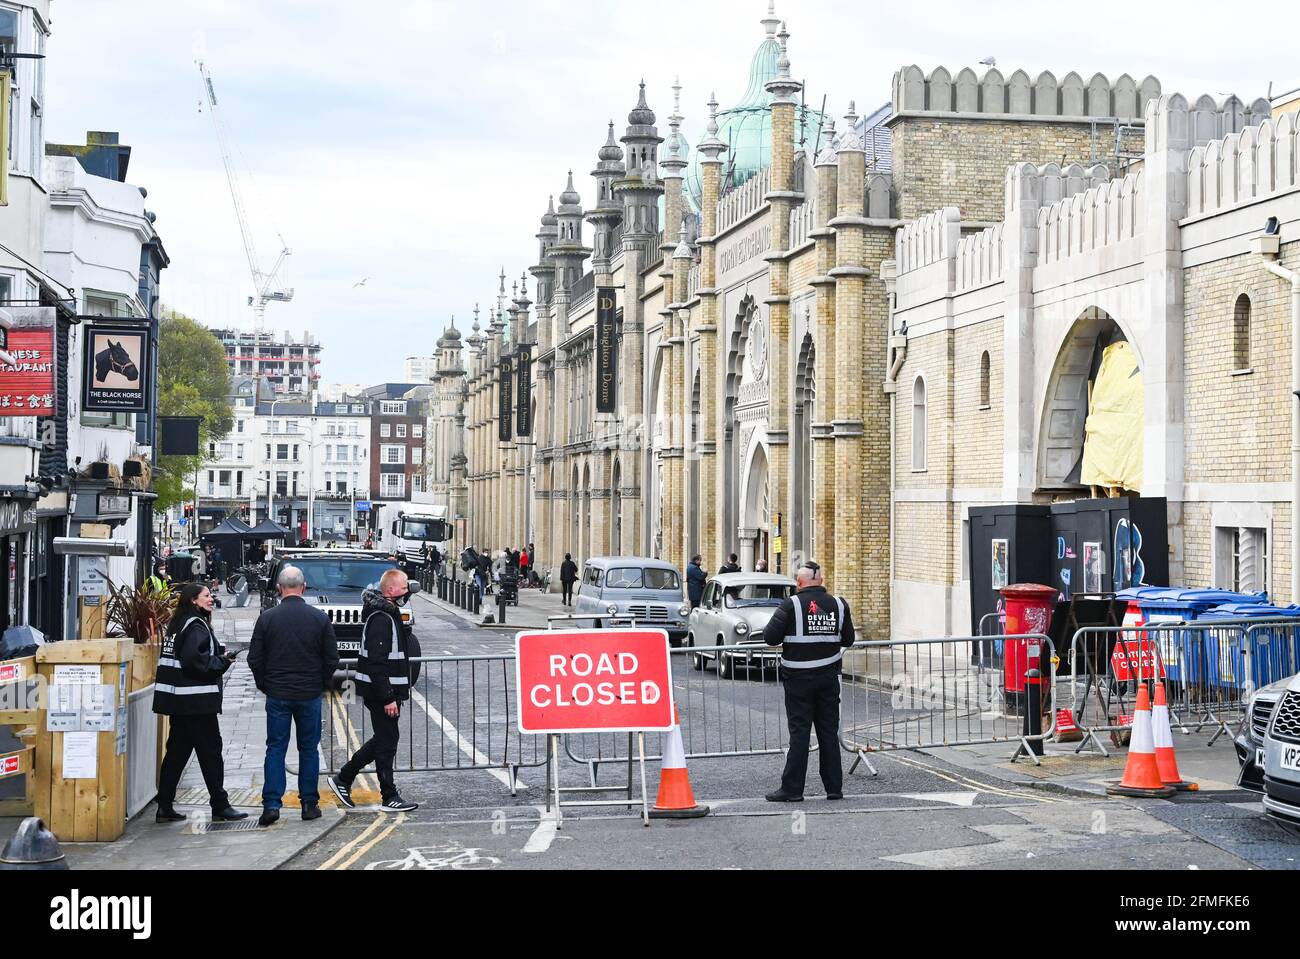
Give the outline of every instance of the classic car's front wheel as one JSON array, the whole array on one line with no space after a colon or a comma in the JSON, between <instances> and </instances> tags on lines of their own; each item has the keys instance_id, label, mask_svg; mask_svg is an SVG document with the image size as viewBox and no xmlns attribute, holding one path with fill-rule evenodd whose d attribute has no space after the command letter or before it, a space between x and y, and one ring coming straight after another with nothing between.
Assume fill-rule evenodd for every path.
<instances>
[{"instance_id":1,"label":"classic car's front wheel","mask_svg":"<svg viewBox=\"0 0 1300 959\"><path fill-rule=\"evenodd\" d=\"M697 671L703 671L705 667L705 660L702 654L698 653L692 653L690 658L693 669ZM693 634L688 636L687 643L692 650L695 646L695 642Z\"/></svg>"},{"instance_id":2,"label":"classic car's front wheel","mask_svg":"<svg viewBox=\"0 0 1300 959\"><path fill-rule=\"evenodd\" d=\"M717 658L717 670L719 678L724 679L730 679L734 677L735 669L735 665L734 658L726 656L720 650L715 654ZM717 645L723 647L723 639L719 637Z\"/></svg>"}]
</instances>

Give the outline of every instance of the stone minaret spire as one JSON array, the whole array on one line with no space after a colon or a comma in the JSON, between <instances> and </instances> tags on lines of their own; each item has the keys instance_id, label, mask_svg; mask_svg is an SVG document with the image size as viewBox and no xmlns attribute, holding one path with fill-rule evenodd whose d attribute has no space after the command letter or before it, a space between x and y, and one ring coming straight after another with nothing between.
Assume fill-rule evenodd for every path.
<instances>
[{"instance_id":1,"label":"stone minaret spire","mask_svg":"<svg viewBox=\"0 0 1300 959\"><path fill-rule=\"evenodd\" d=\"M592 270L599 277L607 277L611 271L611 261L614 254L614 234L623 214L622 204L614 197L614 184L625 176L626 170L623 161L623 152L615 139L614 124L611 119L608 128L607 140L598 153L598 164L591 174L596 181L597 193L596 204L585 216L593 228L593 249Z\"/></svg>"},{"instance_id":2,"label":"stone minaret spire","mask_svg":"<svg viewBox=\"0 0 1300 959\"><path fill-rule=\"evenodd\" d=\"M668 142L669 154L662 162L665 202L664 207L663 242L660 249L663 259L660 275L665 279L665 290L669 287L673 275L672 258L675 248L672 239L686 224L686 205L683 189L684 172L688 165L684 152L684 145L680 131L683 118L680 111L680 99L681 87L679 79L674 86L674 113L669 117L671 132Z\"/></svg>"},{"instance_id":3,"label":"stone minaret spire","mask_svg":"<svg viewBox=\"0 0 1300 959\"><path fill-rule=\"evenodd\" d=\"M761 21L769 38L776 38L778 28L782 25L782 21L775 15L775 5L774 0L769 0L768 11L767 17Z\"/></svg>"}]
</instances>

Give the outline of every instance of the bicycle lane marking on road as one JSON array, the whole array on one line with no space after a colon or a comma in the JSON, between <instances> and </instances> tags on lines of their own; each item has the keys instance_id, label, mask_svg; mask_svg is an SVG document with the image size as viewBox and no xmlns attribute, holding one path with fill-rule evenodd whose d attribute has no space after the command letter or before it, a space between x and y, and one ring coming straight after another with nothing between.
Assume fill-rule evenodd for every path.
<instances>
[{"instance_id":1,"label":"bicycle lane marking on road","mask_svg":"<svg viewBox=\"0 0 1300 959\"><path fill-rule=\"evenodd\" d=\"M548 811L544 805L535 807L538 811L540 818L538 825L534 828L522 850L526 854L540 854L548 851L556 838L559 826L558 811L553 808Z\"/></svg>"},{"instance_id":2,"label":"bicycle lane marking on road","mask_svg":"<svg viewBox=\"0 0 1300 959\"><path fill-rule=\"evenodd\" d=\"M473 743L466 739L454 725L427 701L425 697L417 690L411 690L412 701L418 705L440 729L444 735L456 745L459 750L473 762L475 766L489 767L482 769L509 789L510 785L509 776L504 769L490 766L491 760L476 748ZM517 789L524 790L529 786L516 778Z\"/></svg>"}]
</instances>

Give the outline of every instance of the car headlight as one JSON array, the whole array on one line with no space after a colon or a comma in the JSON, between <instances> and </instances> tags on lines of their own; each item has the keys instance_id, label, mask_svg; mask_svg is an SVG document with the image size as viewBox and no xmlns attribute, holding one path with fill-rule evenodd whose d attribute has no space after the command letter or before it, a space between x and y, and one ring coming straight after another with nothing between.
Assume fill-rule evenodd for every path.
<instances>
[{"instance_id":1,"label":"car headlight","mask_svg":"<svg viewBox=\"0 0 1300 959\"><path fill-rule=\"evenodd\" d=\"M688 617L692 611L690 604L682 604L678 610L679 616Z\"/></svg>"},{"instance_id":2,"label":"car headlight","mask_svg":"<svg viewBox=\"0 0 1300 959\"><path fill-rule=\"evenodd\" d=\"M750 628L748 624L742 621L737 623L734 628L734 630L737 636L745 636L749 634Z\"/></svg>"},{"instance_id":3,"label":"car headlight","mask_svg":"<svg viewBox=\"0 0 1300 959\"><path fill-rule=\"evenodd\" d=\"M609 616L616 616L619 612L617 605L612 604L607 607L606 611Z\"/></svg>"}]
</instances>

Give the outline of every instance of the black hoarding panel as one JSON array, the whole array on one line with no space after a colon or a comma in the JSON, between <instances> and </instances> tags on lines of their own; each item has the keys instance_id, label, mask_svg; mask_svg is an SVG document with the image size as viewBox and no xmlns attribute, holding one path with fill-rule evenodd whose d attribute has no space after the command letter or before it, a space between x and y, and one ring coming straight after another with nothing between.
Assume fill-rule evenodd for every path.
<instances>
[{"instance_id":1,"label":"black hoarding panel","mask_svg":"<svg viewBox=\"0 0 1300 959\"><path fill-rule=\"evenodd\" d=\"M596 412L609 414L617 412L617 372L616 293L613 288L599 288L596 292L597 305L595 350L596 354Z\"/></svg>"},{"instance_id":2,"label":"black hoarding panel","mask_svg":"<svg viewBox=\"0 0 1300 959\"><path fill-rule=\"evenodd\" d=\"M201 417L160 417L160 446L159 455L193 456L200 455L199 430Z\"/></svg>"},{"instance_id":3,"label":"black hoarding panel","mask_svg":"<svg viewBox=\"0 0 1300 959\"><path fill-rule=\"evenodd\" d=\"M1049 549L1051 530L1050 508L1044 505L1011 505L970 508L968 544L970 560L970 575L972 634L978 634L983 617L1000 611L1001 587L1022 583L1049 584L1052 572Z\"/></svg>"}]
</instances>

